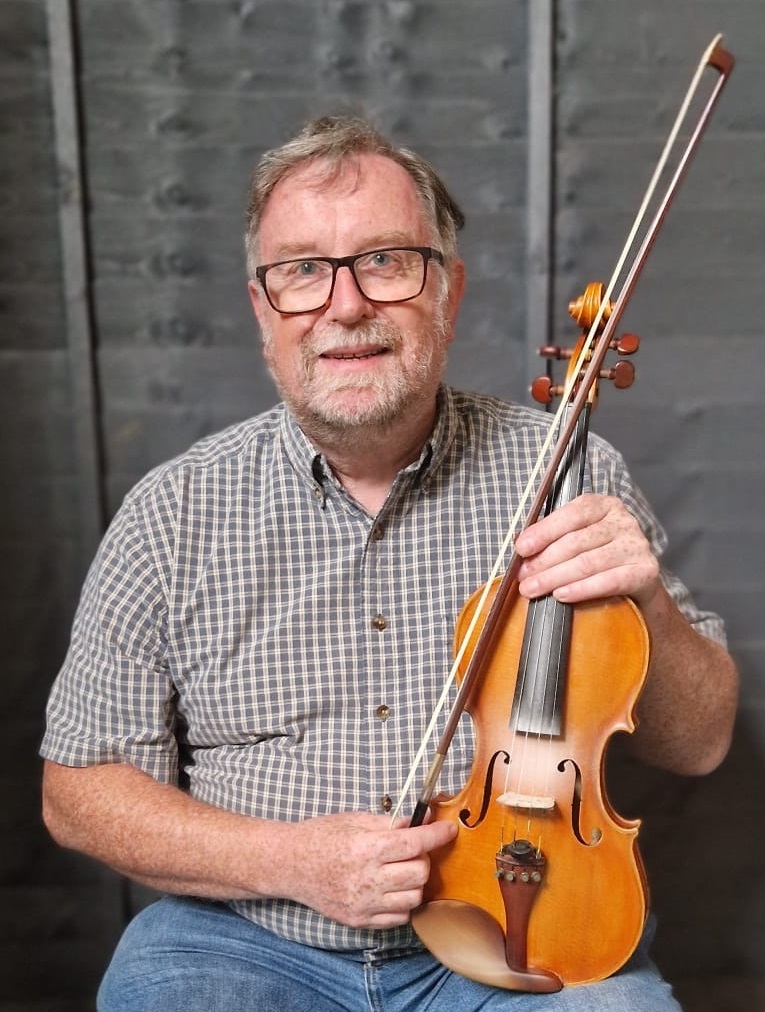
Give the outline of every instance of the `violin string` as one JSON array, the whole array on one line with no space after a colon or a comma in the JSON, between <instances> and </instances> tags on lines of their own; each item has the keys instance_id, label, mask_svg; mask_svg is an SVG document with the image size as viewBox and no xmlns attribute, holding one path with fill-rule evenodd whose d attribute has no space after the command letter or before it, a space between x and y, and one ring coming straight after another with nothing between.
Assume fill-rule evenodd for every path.
<instances>
[{"instance_id":1,"label":"violin string","mask_svg":"<svg viewBox=\"0 0 765 1012\"><path fill-rule=\"evenodd\" d=\"M709 64L710 58L723 36L717 35L703 55L680 107L619 257L603 295L599 309L584 341L575 365L565 382L560 404L553 418L495 561L475 608L471 620L459 646L435 708L413 760L407 777L390 817L392 825L396 822L413 785L450 694L469 644L478 626L485 606L525 512L543 465L549 454L573 390L593 345L611 296L624 269L624 265L653 198L704 71Z\"/></svg>"},{"instance_id":2,"label":"violin string","mask_svg":"<svg viewBox=\"0 0 765 1012\"><path fill-rule=\"evenodd\" d=\"M519 703L514 722L515 726L511 728L511 748L504 789L506 793L510 788L510 775L513 774L513 787L518 800L523 797L527 771L527 760L532 753L533 747L530 743L531 732L519 730L521 707ZM542 643L538 644L536 656L531 658L532 640L530 636L528 647L521 658L519 666L519 675L521 682L519 700L528 697L532 700L536 698L538 691L538 681L542 668L540 656ZM526 625L531 627L540 621L539 612L546 613L547 599L531 600L527 610ZM530 839L532 819L530 806L526 812L526 822L525 837ZM518 835L519 816L518 810L514 807L514 840ZM507 816L508 806L503 806L503 824ZM531 686L526 685L531 671ZM515 744L520 741L519 747L515 749ZM520 759L516 761L519 751Z\"/></svg>"},{"instance_id":3,"label":"violin string","mask_svg":"<svg viewBox=\"0 0 765 1012\"><path fill-rule=\"evenodd\" d=\"M522 745L520 749L521 757L520 764L516 760L518 750L514 747L520 736L519 728L521 701L527 698L527 692L533 700L536 693L536 675L539 670L539 662L533 664L534 678L529 689L527 683L532 666L531 657L532 641L530 637L523 644L518 666L517 678L521 678L519 687L516 681L515 696L518 700L518 706L514 720L510 725L510 744L509 758L506 766L503 789L505 793L513 790L520 796L524 779L525 762L527 751ZM534 624L537 620L538 601L533 600L528 603L526 625ZM503 838L508 815L508 806L502 806L501 824ZM518 813L513 815L513 840L517 839ZM524 732L522 740L526 744L528 732Z\"/></svg>"},{"instance_id":4,"label":"violin string","mask_svg":"<svg viewBox=\"0 0 765 1012\"><path fill-rule=\"evenodd\" d=\"M558 765L551 761L554 745L554 738L552 728L547 734L547 760L544 765L546 774L545 793L549 795L555 793L550 784L553 772L553 767ZM559 696L563 667L563 657L561 656L562 642L559 642L559 653L554 665L555 675L553 683L553 692L552 713L556 711ZM542 845L541 817L540 820L540 829L537 844L537 850L541 853ZM554 606L560 606L558 602L554 602Z\"/></svg>"},{"instance_id":5,"label":"violin string","mask_svg":"<svg viewBox=\"0 0 765 1012\"><path fill-rule=\"evenodd\" d=\"M553 663L554 645L552 641L547 644L545 657L544 641L540 639L535 658L530 658L530 649L522 655L518 671L522 682L519 695L523 699L527 693L530 700L538 700L536 712L531 714L531 725L538 724L539 731L519 730L520 708L515 717L515 727L511 729L510 759L506 769L504 790L513 792L519 799L528 796L531 800L535 795L550 796L555 793L551 785L553 763L549 760L554 747L554 735L552 729L544 730L544 713L555 712L559 695L562 664L559 644L558 659ZM549 627L560 604L551 597L530 602L527 621ZM534 821L534 804L532 799L526 810L526 837L532 839ZM541 753L546 753L548 760L540 762L543 769L543 784L537 785ZM537 849L541 848L542 815L537 820L539 825L536 842ZM504 829L508 810L503 806L501 823ZM525 686L530 668L533 670L530 687ZM546 676L551 672L555 673L551 680ZM516 827L518 823L517 815L514 819ZM551 705L547 705L551 695Z\"/></svg>"},{"instance_id":6,"label":"violin string","mask_svg":"<svg viewBox=\"0 0 765 1012\"><path fill-rule=\"evenodd\" d=\"M539 669L545 673L544 694L541 704L542 713L556 714L559 705L563 703L561 682L566 677L570 643L574 640L570 625L566 633L549 637L544 667ZM579 419L574 437L563 465L566 469L561 479L557 494L561 505L581 492L582 469L588 430L588 408L585 408ZM546 747L542 749L540 733L539 753L545 753L543 794L548 797L557 794L552 785L554 768L558 767L554 761L555 739L552 720L546 735ZM560 629L556 616L565 623L567 609L573 606L558 602L552 595L545 598L545 629ZM544 814L540 813L537 849L541 850L542 825ZM554 677L550 679L550 672L554 672ZM552 698L548 701L548 692ZM552 508L557 508L557 501Z\"/></svg>"}]
</instances>

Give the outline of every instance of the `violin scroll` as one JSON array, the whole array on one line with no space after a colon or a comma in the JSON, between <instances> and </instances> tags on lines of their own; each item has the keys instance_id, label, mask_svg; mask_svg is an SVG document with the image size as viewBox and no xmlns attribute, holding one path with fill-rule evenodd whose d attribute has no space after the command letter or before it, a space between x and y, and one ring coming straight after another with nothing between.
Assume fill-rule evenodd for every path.
<instances>
[{"instance_id":1,"label":"violin scroll","mask_svg":"<svg viewBox=\"0 0 765 1012\"><path fill-rule=\"evenodd\" d=\"M609 299L604 301L605 286L600 282L590 282L582 295L569 303L568 310L569 314L577 323L581 330L588 332L598 320L598 331L602 331L603 326L611 315L614 303Z\"/></svg>"}]
</instances>

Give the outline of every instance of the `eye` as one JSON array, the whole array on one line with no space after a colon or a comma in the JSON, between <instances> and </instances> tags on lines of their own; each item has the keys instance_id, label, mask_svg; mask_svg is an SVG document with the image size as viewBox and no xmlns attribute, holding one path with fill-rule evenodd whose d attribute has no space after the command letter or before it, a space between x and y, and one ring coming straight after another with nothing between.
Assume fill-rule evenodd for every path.
<instances>
[{"instance_id":1,"label":"eye","mask_svg":"<svg viewBox=\"0 0 765 1012\"><path fill-rule=\"evenodd\" d=\"M271 268L270 282L285 285L293 285L309 283L314 281L323 280L331 269L323 261L307 259L286 262Z\"/></svg>"},{"instance_id":2,"label":"eye","mask_svg":"<svg viewBox=\"0 0 765 1012\"><path fill-rule=\"evenodd\" d=\"M308 278L313 276L319 272L320 265L315 261L310 260L297 262L294 266L293 273L298 276Z\"/></svg>"},{"instance_id":3,"label":"eye","mask_svg":"<svg viewBox=\"0 0 765 1012\"><path fill-rule=\"evenodd\" d=\"M371 251L357 262L357 268L364 273L372 274L382 277L388 277L400 274L406 268L405 259L406 255L404 251L397 249L383 250Z\"/></svg>"},{"instance_id":4,"label":"eye","mask_svg":"<svg viewBox=\"0 0 765 1012\"><path fill-rule=\"evenodd\" d=\"M371 266L379 268L388 266L394 261L390 251L380 251L372 254L369 261Z\"/></svg>"}]
</instances>

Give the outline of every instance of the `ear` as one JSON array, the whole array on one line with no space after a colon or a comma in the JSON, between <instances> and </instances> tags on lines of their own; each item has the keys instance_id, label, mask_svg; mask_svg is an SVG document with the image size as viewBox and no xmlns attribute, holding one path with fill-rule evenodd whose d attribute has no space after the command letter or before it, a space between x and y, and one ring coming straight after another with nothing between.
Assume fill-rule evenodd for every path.
<instances>
[{"instance_id":1,"label":"ear","mask_svg":"<svg viewBox=\"0 0 765 1012\"><path fill-rule=\"evenodd\" d=\"M450 278L446 312L450 331L449 340L453 340L455 324L465 289L465 269L464 262L460 259L456 259L449 269Z\"/></svg>"},{"instance_id":2,"label":"ear","mask_svg":"<svg viewBox=\"0 0 765 1012\"><path fill-rule=\"evenodd\" d=\"M262 330L263 320L263 316L266 311L267 305L264 293L260 285L255 281L249 280L247 285L250 302L255 316Z\"/></svg>"}]
</instances>

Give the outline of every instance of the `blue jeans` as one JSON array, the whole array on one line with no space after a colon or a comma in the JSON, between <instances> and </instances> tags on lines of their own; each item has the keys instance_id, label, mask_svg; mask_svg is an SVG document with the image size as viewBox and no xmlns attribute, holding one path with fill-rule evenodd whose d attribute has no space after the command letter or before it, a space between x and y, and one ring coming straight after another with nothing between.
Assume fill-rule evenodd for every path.
<instances>
[{"instance_id":1,"label":"blue jeans","mask_svg":"<svg viewBox=\"0 0 765 1012\"><path fill-rule=\"evenodd\" d=\"M307 1012L485 1012L678 1012L680 1007L647 955L645 940L625 968L613 977L597 984L570 988L551 995L533 995L490 988L451 973L426 952L384 959L363 951L339 954L286 941L231 911L225 904L168 896L142 911L128 926L104 978L98 996L98 1012Z\"/></svg>"}]
</instances>

